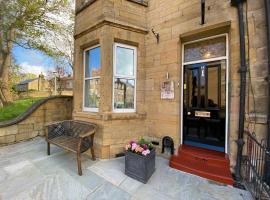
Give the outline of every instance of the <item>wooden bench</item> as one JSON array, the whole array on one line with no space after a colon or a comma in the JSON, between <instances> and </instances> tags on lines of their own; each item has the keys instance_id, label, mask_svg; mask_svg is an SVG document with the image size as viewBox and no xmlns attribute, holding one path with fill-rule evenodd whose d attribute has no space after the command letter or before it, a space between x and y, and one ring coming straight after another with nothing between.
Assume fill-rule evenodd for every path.
<instances>
[{"instance_id":1,"label":"wooden bench","mask_svg":"<svg viewBox=\"0 0 270 200\"><path fill-rule=\"evenodd\" d=\"M82 175L81 162L81 154L91 148L92 160L95 160L94 148L93 147L94 135L97 129L97 125L92 123L80 121L71 120L64 121L53 123L46 125L47 129L46 133L47 149L47 154L50 155L50 144L54 144L66 150L76 153L77 155L78 174L81 176Z\"/></svg>"}]
</instances>

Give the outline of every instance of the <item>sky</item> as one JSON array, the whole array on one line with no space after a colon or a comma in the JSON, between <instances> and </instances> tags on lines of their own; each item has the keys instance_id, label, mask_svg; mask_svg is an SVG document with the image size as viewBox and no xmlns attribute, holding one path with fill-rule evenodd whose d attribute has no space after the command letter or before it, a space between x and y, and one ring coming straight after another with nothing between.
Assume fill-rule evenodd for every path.
<instances>
[{"instance_id":1,"label":"sky","mask_svg":"<svg viewBox=\"0 0 270 200\"><path fill-rule=\"evenodd\" d=\"M53 71L55 64L54 60L51 58L45 55L41 52L37 50L33 50L25 49L19 46L15 45L12 52L14 60L15 60L16 64L20 65L21 67L21 72L24 73L32 73L38 75L42 73L46 76L48 71ZM63 23L67 23L67 24L71 23L69 10L64 11L66 12L60 12L56 15L49 16L56 19L57 19L58 22ZM71 5L71 9L75 9L75 0L68 0L71 2L70 7ZM68 67L67 66L68 73L72 73L72 70ZM65 44L60 44L57 46L61 48L61 45L65 47Z\"/></svg>"},{"instance_id":2,"label":"sky","mask_svg":"<svg viewBox=\"0 0 270 200\"><path fill-rule=\"evenodd\" d=\"M53 71L55 63L53 59L45 55L41 52L37 50L33 50L25 49L17 45L14 45L12 52L14 60L15 60L16 64L20 65L21 67L21 73L32 73L38 75L42 73L46 76L48 71ZM48 15L52 18L57 20L57 22L70 24L72 22L70 18L70 11L69 9L62 12L60 12L56 15ZM75 9L75 0L69 0L71 10ZM68 67L67 66L68 73L72 73L72 70ZM59 49L60 48L64 45L65 48L65 44L58 44ZM49 40L45 42L49 42L51 40L47 39Z\"/></svg>"},{"instance_id":3,"label":"sky","mask_svg":"<svg viewBox=\"0 0 270 200\"><path fill-rule=\"evenodd\" d=\"M48 70L53 70L54 63L52 58L49 57L45 55L39 51L35 50L30 50L22 48L18 46L14 46L13 51L13 55L17 64L21 66L22 69L21 70L22 73L32 73L38 75L42 73L44 75L46 75Z\"/></svg>"}]
</instances>

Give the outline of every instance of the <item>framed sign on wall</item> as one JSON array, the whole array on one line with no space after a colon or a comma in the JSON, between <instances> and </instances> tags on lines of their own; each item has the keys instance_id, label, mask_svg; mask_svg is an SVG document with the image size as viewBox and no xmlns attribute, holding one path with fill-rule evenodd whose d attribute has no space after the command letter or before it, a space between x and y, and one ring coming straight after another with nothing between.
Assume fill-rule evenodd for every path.
<instances>
[{"instance_id":1,"label":"framed sign on wall","mask_svg":"<svg viewBox=\"0 0 270 200\"><path fill-rule=\"evenodd\" d=\"M162 81L161 88L161 99L174 99L174 81L164 81L163 83Z\"/></svg>"}]
</instances>

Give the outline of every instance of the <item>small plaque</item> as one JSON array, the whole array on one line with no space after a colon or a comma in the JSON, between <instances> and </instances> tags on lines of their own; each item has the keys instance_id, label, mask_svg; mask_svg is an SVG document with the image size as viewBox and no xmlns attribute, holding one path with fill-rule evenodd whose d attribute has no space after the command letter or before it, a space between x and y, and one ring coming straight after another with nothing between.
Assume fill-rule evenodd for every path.
<instances>
[{"instance_id":1,"label":"small plaque","mask_svg":"<svg viewBox=\"0 0 270 200\"><path fill-rule=\"evenodd\" d=\"M198 117L210 118L211 115L210 112L206 111L195 111L195 116Z\"/></svg>"},{"instance_id":2,"label":"small plaque","mask_svg":"<svg viewBox=\"0 0 270 200\"><path fill-rule=\"evenodd\" d=\"M161 99L174 99L174 81L166 81L162 83L161 88Z\"/></svg>"}]
</instances>

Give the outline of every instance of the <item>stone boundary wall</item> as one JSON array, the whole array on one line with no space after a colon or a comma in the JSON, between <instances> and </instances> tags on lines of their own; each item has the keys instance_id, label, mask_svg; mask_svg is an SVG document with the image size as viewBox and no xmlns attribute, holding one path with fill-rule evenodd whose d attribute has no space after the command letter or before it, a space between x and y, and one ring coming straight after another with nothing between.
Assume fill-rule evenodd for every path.
<instances>
[{"instance_id":1,"label":"stone boundary wall","mask_svg":"<svg viewBox=\"0 0 270 200\"><path fill-rule=\"evenodd\" d=\"M20 98L37 97L46 97L51 96L52 92L48 91L28 91L26 92L21 92L19 95Z\"/></svg>"},{"instance_id":2,"label":"stone boundary wall","mask_svg":"<svg viewBox=\"0 0 270 200\"><path fill-rule=\"evenodd\" d=\"M54 97L49 97L41 100L32 105L28 110L19 116L13 119L8 121L0 122L0 145L4 145L21 141L33 138L37 136L41 136L45 134L45 125L51 122L64 120L73 118L72 117L73 98L69 96L52 96Z\"/></svg>"},{"instance_id":3,"label":"stone boundary wall","mask_svg":"<svg viewBox=\"0 0 270 200\"><path fill-rule=\"evenodd\" d=\"M20 99L21 98L36 97L53 97L54 91L31 91L27 92L23 92L19 94ZM62 91L61 92L61 96L73 96L73 90L64 90ZM57 96L60 95L59 91Z\"/></svg>"}]
</instances>

